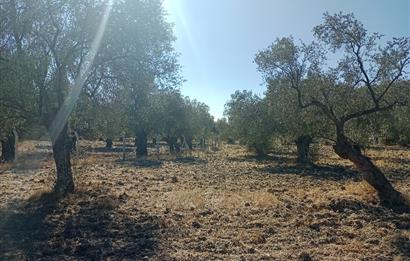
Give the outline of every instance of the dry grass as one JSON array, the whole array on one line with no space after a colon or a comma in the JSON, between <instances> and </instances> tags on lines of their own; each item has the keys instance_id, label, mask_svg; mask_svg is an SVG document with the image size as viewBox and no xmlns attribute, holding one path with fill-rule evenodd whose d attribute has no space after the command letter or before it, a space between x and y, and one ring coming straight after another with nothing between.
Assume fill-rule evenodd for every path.
<instances>
[{"instance_id":1,"label":"dry grass","mask_svg":"<svg viewBox=\"0 0 410 261\"><path fill-rule=\"evenodd\" d=\"M407 260L410 254L410 215L391 211L378 205L374 190L355 175L349 162L338 159L331 151L331 147L320 147L316 163L323 168L304 169L292 164L292 155L285 151L274 155L273 159L257 160L240 146L225 146L221 151L183 160L163 156L159 164L135 166L132 161L120 162L121 153L95 152L95 148L104 147L102 142L84 142L81 155L74 158L74 171L77 189L75 193L58 202L44 202L44 196L52 189L54 165L48 158L29 170L19 169L14 166L2 166L5 171L0 177L0 260L42 259L47 260L216 260L297 260L309 256L314 260ZM379 147L365 151L385 172L397 188L406 194L410 194L410 150L397 147ZM25 142L24 148L30 153L39 149L33 142Z\"/></svg>"}]
</instances>

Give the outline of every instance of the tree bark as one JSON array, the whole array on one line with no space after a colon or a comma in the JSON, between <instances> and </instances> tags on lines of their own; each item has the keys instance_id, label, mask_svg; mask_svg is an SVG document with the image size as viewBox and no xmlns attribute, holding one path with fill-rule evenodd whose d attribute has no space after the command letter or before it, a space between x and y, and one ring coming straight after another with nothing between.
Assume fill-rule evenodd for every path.
<instances>
[{"instance_id":1,"label":"tree bark","mask_svg":"<svg viewBox=\"0 0 410 261\"><path fill-rule=\"evenodd\" d=\"M301 135L303 136L299 136L295 141L297 148L297 157L296 162L300 164L312 164L312 162L310 156L310 145L312 141L312 138L308 135Z\"/></svg>"},{"instance_id":2,"label":"tree bark","mask_svg":"<svg viewBox=\"0 0 410 261\"><path fill-rule=\"evenodd\" d=\"M395 189L379 168L372 162L370 158L362 154L360 147L354 144L344 135L343 131L337 130L337 141L334 146L334 150L341 158L350 160L357 168L362 174L364 180L370 184L377 192L381 202L384 205L394 207L403 206L405 202L403 195Z\"/></svg>"},{"instance_id":3,"label":"tree bark","mask_svg":"<svg viewBox=\"0 0 410 261\"><path fill-rule=\"evenodd\" d=\"M145 131L141 130L142 131L137 131L136 136L136 144L137 148L136 151L136 157L139 158L145 157L148 156L147 139L147 135Z\"/></svg>"},{"instance_id":4,"label":"tree bark","mask_svg":"<svg viewBox=\"0 0 410 261\"><path fill-rule=\"evenodd\" d=\"M185 139L186 143L189 149L189 150L193 150L193 139L190 137L186 138Z\"/></svg>"},{"instance_id":5,"label":"tree bark","mask_svg":"<svg viewBox=\"0 0 410 261\"><path fill-rule=\"evenodd\" d=\"M106 146L104 146L108 149L112 149L113 143L113 142L111 138L107 138L105 142L106 142Z\"/></svg>"},{"instance_id":6,"label":"tree bark","mask_svg":"<svg viewBox=\"0 0 410 261\"><path fill-rule=\"evenodd\" d=\"M263 146L257 145L253 145L254 151L255 149L256 154L258 157L262 157L266 156L266 151L261 147Z\"/></svg>"},{"instance_id":7,"label":"tree bark","mask_svg":"<svg viewBox=\"0 0 410 261\"><path fill-rule=\"evenodd\" d=\"M70 152L73 153L77 151L78 140L78 136L77 136L76 132L72 131L74 132L71 132L69 136L70 144Z\"/></svg>"},{"instance_id":8,"label":"tree bark","mask_svg":"<svg viewBox=\"0 0 410 261\"><path fill-rule=\"evenodd\" d=\"M14 134L14 132L11 132L5 139L1 141L1 145L2 149L1 158L2 161L9 162L15 160L16 152L16 137Z\"/></svg>"},{"instance_id":9,"label":"tree bark","mask_svg":"<svg viewBox=\"0 0 410 261\"><path fill-rule=\"evenodd\" d=\"M69 136L67 132L67 124L61 132L55 141L53 141L53 155L56 166L57 172L57 179L55 184L54 191L57 195L61 196L65 196L65 195L74 191L74 183L71 168L71 160L70 156L71 148L71 141Z\"/></svg>"},{"instance_id":10,"label":"tree bark","mask_svg":"<svg viewBox=\"0 0 410 261\"><path fill-rule=\"evenodd\" d=\"M171 154L179 153L180 151L180 146L178 145L178 141L176 137L169 137L168 136L167 141L169 148Z\"/></svg>"}]
</instances>

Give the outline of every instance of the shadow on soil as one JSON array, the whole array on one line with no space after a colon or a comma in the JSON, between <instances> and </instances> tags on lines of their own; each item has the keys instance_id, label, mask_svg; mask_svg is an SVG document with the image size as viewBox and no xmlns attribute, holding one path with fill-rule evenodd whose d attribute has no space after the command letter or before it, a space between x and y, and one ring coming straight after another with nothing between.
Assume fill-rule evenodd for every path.
<instances>
[{"instance_id":1,"label":"shadow on soil","mask_svg":"<svg viewBox=\"0 0 410 261\"><path fill-rule=\"evenodd\" d=\"M286 166L288 165L279 165L272 167L267 167L260 169L263 171L274 174L287 175L297 175L311 177L316 179L337 181L350 179L354 181L360 181L360 175L355 171L347 169L341 166L315 165L307 167L305 166L292 165Z\"/></svg>"},{"instance_id":2,"label":"shadow on soil","mask_svg":"<svg viewBox=\"0 0 410 261\"><path fill-rule=\"evenodd\" d=\"M24 202L18 207L0 210L0 260L35 260L40 259L57 260L68 259L103 260L112 258L121 260L125 259L136 260L153 256L156 250L160 225L158 217L139 212L133 217L118 213L116 209L123 199L118 199L104 193L82 192L77 192L60 201L53 194L44 194L38 199Z\"/></svg>"},{"instance_id":3,"label":"shadow on soil","mask_svg":"<svg viewBox=\"0 0 410 261\"><path fill-rule=\"evenodd\" d=\"M115 160L116 163L123 166L129 166L141 168L160 168L163 164L167 163L171 163L185 165L196 165L205 164L209 161L201 158L188 156L189 157L176 157L173 155L161 155L160 159L158 159L154 156L143 159L135 160L127 160L123 161L122 159Z\"/></svg>"},{"instance_id":4,"label":"shadow on soil","mask_svg":"<svg viewBox=\"0 0 410 261\"><path fill-rule=\"evenodd\" d=\"M362 221L364 222L390 223L395 227L397 234L393 235L390 243L395 250L399 255L410 256L410 239L405 234L401 233L410 229L410 207L403 207L394 209L388 208L378 205L367 204L358 200L346 199L334 199L328 204L327 208L335 212L346 215L352 214L364 217Z\"/></svg>"},{"instance_id":5,"label":"shadow on soil","mask_svg":"<svg viewBox=\"0 0 410 261\"><path fill-rule=\"evenodd\" d=\"M29 171L33 171L41 169L45 166L48 161L52 159L52 154L51 152L43 151L30 151L32 152L27 152L19 153L14 161L12 162L7 170L10 170L17 174L28 174Z\"/></svg>"},{"instance_id":6,"label":"shadow on soil","mask_svg":"<svg viewBox=\"0 0 410 261\"><path fill-rule=\"evenodd\" d=\"M253 155L249 155L238 157L232 157L228 158L229 161L236 162L257 162L255 161L262 162L270 162L274 161L274 162L290 164L294 162L296 158L294 157L293 153L274 153L276 154L272 154L261 156Z\"/></svg>"}]
</instances>

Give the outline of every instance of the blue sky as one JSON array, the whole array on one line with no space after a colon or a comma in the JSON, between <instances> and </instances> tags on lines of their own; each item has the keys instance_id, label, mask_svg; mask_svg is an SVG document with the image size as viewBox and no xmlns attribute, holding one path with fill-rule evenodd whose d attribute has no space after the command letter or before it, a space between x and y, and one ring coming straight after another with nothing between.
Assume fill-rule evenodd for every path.
<instances>
[{"instance_id":1,"label":"blue sky","mask_svg":"<svg viewBox=\"0 0 410 261\"><path fill-rule=\"evenodd\" d=\"M177 39L175 46L176 50L181 54L179 61L182 66L182 73L186 81L181 88L182 94L196 99L209 105L211 114L218 118L222 117L225 103L236 90L252 90L258 94L263 95L265 88L253 62L254 55L260 50L266 47L278 37L293 35L295 39L300 39L306 42L313 40L312 33L312 27L321 23L323 12L353 12L369 31L382 33L386 40L394 36L410 36L410 0L276 0L164 0L164 6L168 13L168 20L174 24L174 32Z\"/></svg>"}]
</instances>

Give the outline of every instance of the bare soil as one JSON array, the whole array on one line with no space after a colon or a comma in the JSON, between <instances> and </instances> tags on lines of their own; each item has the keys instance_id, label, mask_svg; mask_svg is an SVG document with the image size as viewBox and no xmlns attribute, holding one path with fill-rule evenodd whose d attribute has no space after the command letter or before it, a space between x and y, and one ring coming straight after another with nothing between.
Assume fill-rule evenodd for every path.
<instances>
[{"instance_id":1,"label":"bare soil","mask_svg":"<svg viewBox=\"0 0 410 261\"><path fill-rule=\"evenodd\" d=\"M410 260L410 214L397 212L380 206L373 190L362 181L349 162L341 160L326 146L317 146L316 167L306 168L294 164L293 148L282 149L264 159L258 159L238 145L225 145L217 152L197 152L179 157L163 155L158 160L155 156L139 161L122 161L121 149L103 150L104 143L82 141L82 150L73 160L76 185L76 192L63 199L57 199L50 193L54 180L54 168L48 142L24 141L19 147L19 159L13 165L0 165L0 260ZM374 147L365 151L386 173L397 189L410 196L410 150L398 147ZM129 148L127 157L132 158L132 148Z\"/></svg>"}]
</instances>

